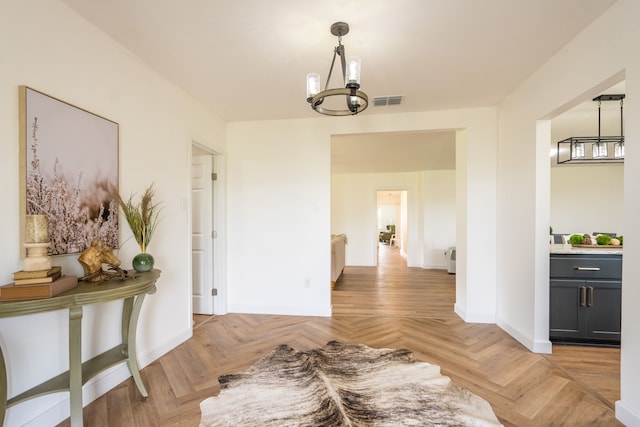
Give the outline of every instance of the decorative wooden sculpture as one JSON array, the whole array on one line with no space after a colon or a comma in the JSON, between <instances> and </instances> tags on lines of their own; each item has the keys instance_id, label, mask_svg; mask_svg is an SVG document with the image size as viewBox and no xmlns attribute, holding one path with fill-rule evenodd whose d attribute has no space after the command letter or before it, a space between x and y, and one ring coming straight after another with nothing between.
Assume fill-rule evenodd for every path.
<instances>
[{"instance_id":1,"label":"decorative wooden sculpture","mask_svg":"<svg viewBox=\"0 0 640 427\"><path fill-rule=\"evenodd\" d=\"M79 281L93 282L97 282L114 278L126 279L128 276L127 271L118 267L122 263L113 252L111 248L98 239L94 239L91 246L84 250L81 254L78 259L83 268L84 276ZM103 264L109 264L109 271L103 270Z\"/></svg>"}]
</instances>

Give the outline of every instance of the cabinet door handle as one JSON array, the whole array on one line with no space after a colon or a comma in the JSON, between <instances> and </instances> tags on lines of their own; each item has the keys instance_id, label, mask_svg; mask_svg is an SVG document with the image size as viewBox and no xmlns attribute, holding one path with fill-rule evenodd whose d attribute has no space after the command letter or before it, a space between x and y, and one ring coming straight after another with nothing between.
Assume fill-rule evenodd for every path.
<instances>
[{"instance_id":1,"label":"cabinet door handle","mask_svg":"<svg viewBox=\"0 0 640 427\"><path fill-rule=\"evenodd\" d=\"M579 271L600 271L600 267L576 267L575 269Z\"/></svg>"},{"instance_id":2,"label":"cabinet door handle","mask_svg":"<svg viewBox=\"0 0 640 427\"><path fill-rule=\"evenodd\" d=\"M580 307L584 307L586 304L586 287L582 286L581 288L580 286L580 299L579 303Z\"/></svg>"},{"instance_id":3,"label":"cabinet door handle","mask_svg":"<svg viewBox=\"0 0 640 427\"><path fill-rule=\"evenodd\" d=\"M587 286L586 303L587 307L591 307L593 305L594 295L594 288L590 286L588 288Z\"/></svg>"}]
</instances>

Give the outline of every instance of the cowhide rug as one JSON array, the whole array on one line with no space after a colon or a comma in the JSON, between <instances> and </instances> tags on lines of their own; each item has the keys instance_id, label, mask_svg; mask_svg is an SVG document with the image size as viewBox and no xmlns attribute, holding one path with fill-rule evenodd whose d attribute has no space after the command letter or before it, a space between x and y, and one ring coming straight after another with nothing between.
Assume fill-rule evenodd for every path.
<instances>
[{"instance_id":1,"label":"cowhide rug","mask_svg":"<svg viewBox=\"0 0 640 427\"><path fill-rule=\"evenodd\" d=\"M307 351L298 351L286 345L281 345L244 372L220 376L221 391L218 396L208 398L200 403L202 415L200 427L225 426L324 426L501 426L488 402L476 395L452 383L449 378L441 375L439 366L415 361L411 352L403 349L375 349L359 344L347 344L331 340L324 347Z\"/></svg>"}]
</instances>

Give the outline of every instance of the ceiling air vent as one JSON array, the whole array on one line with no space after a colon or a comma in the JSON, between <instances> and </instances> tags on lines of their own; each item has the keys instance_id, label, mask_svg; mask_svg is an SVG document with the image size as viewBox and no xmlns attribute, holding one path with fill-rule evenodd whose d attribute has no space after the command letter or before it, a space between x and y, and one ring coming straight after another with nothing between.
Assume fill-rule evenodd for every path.
<instances>
[{"instance_id":1,"label":"ceiling air vent","mask_svg":"<svg viewBox=\"0 0 640 427\"><path fill-rule=\"evenodd\" d=\"M403 97L404 96L385 96L381 97L374 97L373 101L373 105L376 106L399 105L400 105L402 101Z\"/></svg>"}]
</instances>

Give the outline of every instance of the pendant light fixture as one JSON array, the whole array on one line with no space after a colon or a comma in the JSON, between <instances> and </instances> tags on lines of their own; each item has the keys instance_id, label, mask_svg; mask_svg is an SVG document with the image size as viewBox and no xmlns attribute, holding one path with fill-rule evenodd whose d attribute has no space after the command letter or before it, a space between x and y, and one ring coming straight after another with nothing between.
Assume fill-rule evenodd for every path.
<instances>
[{"instance_id":1,"label":"pendant light fixture","mask_svg":"<svg viewBox=\"0 0 640 427\"><path fill-rule=\"evenodd\" d=\"M592 100L598 103L598 137L570 137L557 143L557 163L560 164L570 163L574 164L579 163L620 163L624 162L624 140L623 117L623 106L624 94L609 94L605 95L600 95ZM601 103L604 101L619 101L620 105L620 136L601 136ZM591 151L585 148L590 144Z\"/></svg>"},{"instance_id":2,"label":"pendant light fixture","mask_svg":"<svg viewBox=\"0 0 640 427\"><path fill-rule=\"evenodd\" d=\"M335 48L324 91L320 91L320 74L310 72L307 76L307 99L313 110L325 115L338 116L355 115L365 110L368 105L368 96L360 90L360 58L351 56L347 62L345 55L345 49L341 42L343 36L349 33L349 24L342 22L337 22L331 25L331 34L338 37L338 44ZM329 89L329 84L337 55L340 59L344 88Z\"/></svg>"}]
</instances>

